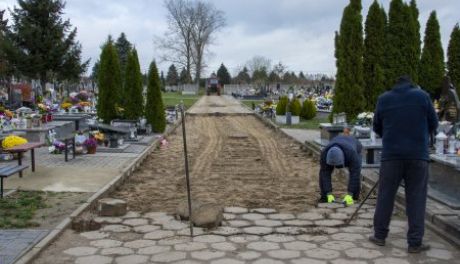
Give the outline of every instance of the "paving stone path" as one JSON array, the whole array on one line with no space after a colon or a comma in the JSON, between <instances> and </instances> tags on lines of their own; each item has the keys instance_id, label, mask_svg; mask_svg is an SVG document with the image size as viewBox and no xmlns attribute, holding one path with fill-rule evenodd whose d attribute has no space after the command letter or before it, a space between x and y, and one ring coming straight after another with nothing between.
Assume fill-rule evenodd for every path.
<instances>
[{"instance_id":1,"label":"paving stone path","mask_svg":"<svg viewBox=\"0 0 460 264\"><path fill-rule=\"evenodd\" d=\"M281 213L269 208L250 209L238 207L225 207L223 226L213 230L204 230L200 228L194 228L195 237L190 238L187 223L178 221L166 213L154 212L143 214L132 212L123 217L100 217L96 219L104 225L100 230L77 234L70 231L70 236L61 237L33 263L49 263L51 259L58 263L78 263L91 264L114 263L118 264L155 263L200 263L223 264L253 263L258 264L298 263L325 264L363 264L367 263L382 264L431 263L459 263L460 254L450 245L429 231L425 238L433 247L430 251L420 254L408 254L405 238L405 221L396 216L391 225L390 237L386 247L377 247L366 240L371 231L373 206L365 205L358 217L350 226L344 226L344 220L353 212L354 208L346 208L336 204L321 204L316 208L304 213L293 214Z\"/></svg>"}]
</instances>

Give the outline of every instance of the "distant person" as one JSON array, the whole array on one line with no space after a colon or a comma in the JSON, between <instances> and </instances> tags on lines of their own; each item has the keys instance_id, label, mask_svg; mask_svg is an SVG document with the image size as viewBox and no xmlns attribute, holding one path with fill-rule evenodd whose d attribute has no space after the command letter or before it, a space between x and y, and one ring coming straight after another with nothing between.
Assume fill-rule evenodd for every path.
<instances>
[{"instance_id":1,"label":"distant person","mask_svg":"<svg viewBox=\"0 0 460 264\"><path fill-rule=\"evenodd\" d=\"M394 205L395 195L402 180L404 180L406 197L406 211L409 228L407 235L408 253L417 253L428 250L430 246L423 243L425 214L427 193L429 150L429 135L437 129L438 119L428 94L413 84L409 76L401 76L393 88L379 97L374 117L373 130L382 138L383 142L377 203L374 218L374 235L368 239L376 245L383 246L388 235L390 223Z\"/></svg>"},{"instance_id":2,"label":"distant person","mask_svg":"<svg viewBox=\"0 0 460 264\"><path fill-rule=\"evenodd\" d=\"M348 193L343 197L342 202L347 206L353 205L355 201L359 199L360 189L361 164L362 160L361 156L362 146L360 142L355 137L351 136L348 128L345 128L343 135L335 136L323 150L321 154L319 180L321 195L320 202L327 203L331 203L335 202L335 197L332 193L332 185L331 176L334 169L337 168L337 169L347 167L349 171Z\"/></svg>"}]
</instances>

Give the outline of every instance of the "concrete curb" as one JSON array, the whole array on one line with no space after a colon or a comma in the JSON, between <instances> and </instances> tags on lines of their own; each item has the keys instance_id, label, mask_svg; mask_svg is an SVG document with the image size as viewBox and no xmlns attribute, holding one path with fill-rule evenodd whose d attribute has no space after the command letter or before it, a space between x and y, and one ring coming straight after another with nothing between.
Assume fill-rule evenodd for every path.
<instances>
[{"instance_id":1,"label":"concrete curb","mask_svg":"<svg viewBox=\"0 0 460 264\"><path fill-rule=\"evenodd\" d=\"M14 262L16 264L28 264L33 260L45 249L61 235L71 224L73 219L78 217L88 210L94 209L97 204L97 200L106 196L112 192L126 180L140 165L146 158L151 153L160 145L160 139L155 139L149 147L147 148L124 169L119 174L119 175L95 193L84 203L75 210L59 224L46 236L38 243L32 247ZM167 136L174 132L181 124L181 119L179 118L176 122L165 131L163 135Z\"/></svg>"}]
</instances>

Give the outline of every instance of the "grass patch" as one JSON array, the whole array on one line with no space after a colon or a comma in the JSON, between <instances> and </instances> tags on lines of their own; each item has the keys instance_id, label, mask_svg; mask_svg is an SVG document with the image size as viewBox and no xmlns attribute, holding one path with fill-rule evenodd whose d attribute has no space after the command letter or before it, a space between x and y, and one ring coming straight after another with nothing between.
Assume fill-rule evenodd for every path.
<instances>
[{"instance_id":1,"label":"grass patch","mask_svg":"<svg viewBox=\"0 0 460 264\"><path fill-rule=\"evenodd\" d=\"M31 221L35 214L36 210L47 207L47 204L45 202L45 192L19 192L2 199L0 199L0 215L3 217L0 217L0 229L22 228L33 227L40 225L32 221Z\"/></svg>"},{"instance_id":2,"label":"grass patch","mask_svg":"<svg viewBox=\"0 0 460 264\"><path fill-rule=\"evenodd\" d=\"M300 120L299 124L292 125L288 126L289 125L280 125L280 127L285 128L305 129L315 129L319 130L319 124L322 123L328 123L328 119L327 117L325 118L314 118L310 120Z\"/></svg>"},{"instance_id":3,"label":"grass patch","mask_svg":"<svg viewBox=\"0 0 460 264\"><path fill-rule=\"evenodd\" d=\"M201 96L199 95L183 95L179 93L173 92L168 92L166 93L162 93L163 100L165 107L171 107L180 104L182 100L186 109L190 108Z\"/></svg>"}]
</instances>

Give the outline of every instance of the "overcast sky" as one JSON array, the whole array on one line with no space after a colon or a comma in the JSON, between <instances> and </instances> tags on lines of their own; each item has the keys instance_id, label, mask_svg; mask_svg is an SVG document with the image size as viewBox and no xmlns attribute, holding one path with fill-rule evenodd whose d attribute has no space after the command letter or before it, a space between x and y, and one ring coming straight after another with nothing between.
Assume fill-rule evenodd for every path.
<instances>
[{"instance_id":1,"label":"overcast sky","mask_svg":"<svg viewBox=\"0 0 460 264\"><path fill-rule=\"evenodd\" d=\"M226 65L232 75L254 56L263 56L271 59L273 64L280 61L287 66L288 70L298 72L335 74L334 41L334 31L338 29L343 10L349 1L344 0L215 0L211 2L219 9L225 12L227 26L216 35L216 40L210 49L212 55L209 59L207 72L216 71L222 61ZM166 11L161 0L67 0L65 15L78 30L77 38L83 44L83 59L91 58L91 66L100 56L100 46L110 33L115 39L124 31L129 41L136 45L140 59L142 70L146 71L152 59L158 59L161 51L156 48L153 41L154 36L161 36L166 29ZM436 10L440 22L443 46L446 50L452 28L460 21L460 0L418 0L422 36L430 11ZM16 4L16 0L0 0L0 9L11 8ZM371 0L363 0L363 15L365 20ZM389 0L380 0L387 11L389 6ZM159 69L166 70L170 63L161 63Z\"/></svg>"}]
</instances>

